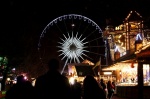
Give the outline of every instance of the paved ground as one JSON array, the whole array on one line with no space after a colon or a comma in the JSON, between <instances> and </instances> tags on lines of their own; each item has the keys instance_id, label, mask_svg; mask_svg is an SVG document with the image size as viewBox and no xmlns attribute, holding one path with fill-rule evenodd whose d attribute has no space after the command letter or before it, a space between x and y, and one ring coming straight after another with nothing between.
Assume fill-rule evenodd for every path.
<instances>
[{"instance_id":1,"label":"paved ground","mask_svg":"<svg viewBox=\"0 0 150 99\"><path fill-rule=\"evenodd\" d=\"M114 99L128 99L126 98L121 98L116 95L115 95L111 98ZM6 99L4 98L0 98L1 99Z\"/></svg>"},{"instance_id":2,"label":"paved ground","mask_svg":"<svg viewBox=\"0 0 150 99\"><path fill-rule=\"evenodd\" d=\"M113 95L112 99L127 99L127 98L122 98L117 96L117 94ZM0 97L0 99L5 99L5 98L2 98L2 96ZM4 96L3 97L4 97Z\"/></svg>"},{"instance_id":3,"label":"paved ground","mask_svg":"<svg viewBox=\"0 0 150 99\"><path fill-rule=\"evenodd\" d=\"M126 99L128 98L123 98L119 97L116 95L115 95L111 98L114 99Z\"/></svg>"}]
</instances>

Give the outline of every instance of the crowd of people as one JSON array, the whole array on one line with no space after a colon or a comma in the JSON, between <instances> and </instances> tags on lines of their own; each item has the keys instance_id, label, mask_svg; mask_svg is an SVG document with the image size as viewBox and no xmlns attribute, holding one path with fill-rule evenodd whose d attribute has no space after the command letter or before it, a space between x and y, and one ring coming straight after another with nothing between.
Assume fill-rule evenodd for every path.
<instances>
[{"instance_id":1,"label":"crowd of people","mask_svg":"<svg viewBox=\"0 0 150 99\"><path fill-rule=\"evenodd\" d=\"M75 78L75 80L74 84L71 85L69 82L68 78L60 73L59 70L59 61L56 59L51 59L48 63L49 70L48 71L48 72L43 75L40 76L36 79L35 86L32 85L31 82L24 80L23 76L21 75L17 77L17 83L12 86L6 93L5 99L21 99L25 98L25 99L29 98L40 99L57 99L61 97L63 99L111 99L113 95L113 90L115 90L115 87L109 80L107 84L105 84L102 78L99 83L92 75L86 75L86 76L83 81L83 84L79 83Z\"/></svg>"}]
</instances>

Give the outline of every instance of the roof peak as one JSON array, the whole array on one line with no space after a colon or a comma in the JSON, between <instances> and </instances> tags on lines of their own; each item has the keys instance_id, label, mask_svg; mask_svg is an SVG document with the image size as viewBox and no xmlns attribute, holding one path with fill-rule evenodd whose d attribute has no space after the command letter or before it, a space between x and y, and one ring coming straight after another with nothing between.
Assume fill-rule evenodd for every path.
<instances>
[{"instance_id":1,"label":"roof peak","mask_svg":"<svg viewBox=\"0 0 150 99\"><path fill-rule=\"evenodd\" d=\"M127 17L126 16L125 21L134 20L141 20L142 18L142 16L135 10L131 10Z\"/></svg>"}]
</instances>

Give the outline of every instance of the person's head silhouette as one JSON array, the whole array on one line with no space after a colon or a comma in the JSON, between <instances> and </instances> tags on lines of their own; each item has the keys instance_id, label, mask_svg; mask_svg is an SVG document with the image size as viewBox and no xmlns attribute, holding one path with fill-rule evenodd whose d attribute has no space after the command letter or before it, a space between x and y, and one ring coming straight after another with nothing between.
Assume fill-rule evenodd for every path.
<instances>
[{"instance_id":1,"label":"person's head silhouette","mask_svg":"<svg viewBox=\"0 0 150 99\"><path fill-rule=\"evenodd\" d=\"M54 70L55 71L59 69L59 61L57 59L53 58L49 60L48 64L49 70Z\"/></svg>"},{"instance_id":2,"label":"person's head silhouette","mask_svg":"<svg viewBox=\"0 0 150 99\"><path fill-rule=\"evenodd\" d=\"M25 82L24 76L22 75L21 75L17 77L17 84L20 84Z\"/></svg>"},{"instance_id":3,"label":"person's head silhouette","mask_svg":"<svg viewBox=\"0 0 150 99\"><path fill-rule=\"evenodd\" d=\"M102 79L99 81L103 82L105 80Z\"/></svg>"}]
</instances>

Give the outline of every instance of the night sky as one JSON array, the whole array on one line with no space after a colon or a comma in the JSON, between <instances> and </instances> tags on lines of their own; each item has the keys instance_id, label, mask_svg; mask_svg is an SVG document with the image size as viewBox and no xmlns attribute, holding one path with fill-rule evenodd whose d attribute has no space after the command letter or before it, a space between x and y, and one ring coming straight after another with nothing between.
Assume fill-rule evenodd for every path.
<instances>
[{"instance_id":1,"label":"night sky","mask_svg":"<svg viewBox=\"0 0 150 99\"><path fill-rule=\"evenodd\" d=\"M39 62L38 64L39 60L37 49L38 41L41 33L45 26L50 22L56 18L63 15L68 14L79 14L87 17L91 19L95 22L103 29L105 28L106 24L106 19L112 19L111 24L113 25L117 25L121 24L124 19L128 14L131 10L135 10L141 14L144 18L150 17L150 12L149 1L147 0L44 0L3 0L5 1L1 1L0 6L1 6L0 13L1 18L0 19L0 25L1 23L0 30L0 35L1 33L0 40L0 55L10 57L10 59L15 61L14 64L18 63L21 66L26 66L27 71L33 71L33 67L37 72L39 68L42 72Z\"/></svg>"}]
</instances>

